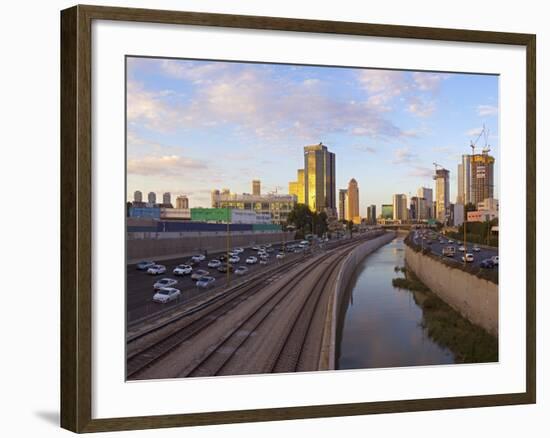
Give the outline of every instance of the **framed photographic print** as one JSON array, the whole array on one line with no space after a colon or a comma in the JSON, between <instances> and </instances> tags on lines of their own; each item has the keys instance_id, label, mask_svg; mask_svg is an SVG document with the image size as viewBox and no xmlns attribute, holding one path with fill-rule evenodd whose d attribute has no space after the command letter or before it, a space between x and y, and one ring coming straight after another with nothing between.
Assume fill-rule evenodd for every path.
<instances>
[{"instance_id":1,"label":"framed photographic print","mask_svg":"<svg viewBox=\"0 0 550 438\"><path fill-rule=\"evenodd\" d=\"M152 428L535 403L535 36L526 34L88 6L76 6L61 12L62 224L61 427L78 432Z\"/></svg>"}]
</instances>

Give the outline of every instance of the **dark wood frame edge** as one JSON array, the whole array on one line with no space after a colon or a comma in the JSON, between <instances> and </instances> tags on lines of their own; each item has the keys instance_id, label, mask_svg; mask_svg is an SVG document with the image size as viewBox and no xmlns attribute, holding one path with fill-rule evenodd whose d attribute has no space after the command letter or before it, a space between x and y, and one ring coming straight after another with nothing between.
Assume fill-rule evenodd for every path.
<instances>
[{"instance_id":1,"label":"dark wood frame edge","mask_svg":"<svg viewBox=\"0 0 550 438\"><path fill-rule=\"evenodd\" d=\"M61 260L61 427L76 432L90 432L280 420L479 407L536 403L536 118L536 35L525 34L342 22L157 10L136 9L78 5L61 12ZM526 97L527 127L527 296L526 345L527 349L526 392L522 393L393 401L203 413L119 418L92 419L91 318L91 72L91 22L95 19L227 27L420 39L519 45L526 47L527 57L526 67L527 81Z\"/></svg>"}]
</instances>

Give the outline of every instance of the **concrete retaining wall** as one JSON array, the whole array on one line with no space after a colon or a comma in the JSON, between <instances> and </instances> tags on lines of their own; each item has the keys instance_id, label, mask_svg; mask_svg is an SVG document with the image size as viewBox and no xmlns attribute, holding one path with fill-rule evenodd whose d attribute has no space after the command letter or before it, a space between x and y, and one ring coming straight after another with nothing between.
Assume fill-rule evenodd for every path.
<instances>
[{"instance_id":1,"label":"concrete retaining wall","mask_svg":"<svg viewBox=\"0 0 550 438\"><path fill-rule=\"evenodd\" d=\"M405 245L405 260L408 268L412 270L420 280L443 300L471 322L481 327L494 336L498 336L498 285L470 274L461 270L452 268L416 251Z\"/></svg>"},{"instance_id":2,"label":"concrete retaining wall","mask_svg":"<svg viewBox=\"0 0 550 438\"><path fill-rule=\"evenodd\" d=\"M346 304L344 299L347 288L355 270L365 257L384 245L392 241L396 237L396 232L387 232L387 233L366 242L358 246L347 255L340 268L333 293L333 297L329 305L323 338L323 347L319 364L319 370L335 370L336 359L337 329L339 323L339 319L343 316L342 311L342 306Z\"/></svg>"},{"instance_id":3,"label":"concrete retaining wall","mask_svg":"<svg viewBox=\"0 0 550 438\"><path fill-rule=\"evenodd\" d=\"M127 239L127 259L128 263L135 262L140 259L149 259L160 260L173 257L187 256L199 252L204 253L204 251L213 252L222 251L227 248L227 238L226 233L219 233L204 235L200 235L193 233L195 235L178 238L140 239ZM231 234L230 239L230 247L243 246L248 246L252 244L260 244L294 240L294 232L278 233L269 233L265 232L251 233L245 233Z\"/></svg>"}]
</instances>

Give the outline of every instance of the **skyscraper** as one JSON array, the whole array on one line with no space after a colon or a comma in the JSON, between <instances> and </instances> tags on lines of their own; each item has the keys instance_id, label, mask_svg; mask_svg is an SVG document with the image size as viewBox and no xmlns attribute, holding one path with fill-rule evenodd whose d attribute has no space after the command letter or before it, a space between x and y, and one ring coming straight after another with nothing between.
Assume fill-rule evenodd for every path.
<instances>
[{"instance_id":1,"label":"skyscraper","mask_svg":"<svg viewBox=\"0 0 550 438\"><path fill-rule=\"evenodd\" d=\"M367 220L368 224L372 225L376 224L376 205L369 205L367 208Z\"/></svg>"},{"instance_id":2,"label":"skyscraper","mask_svg":"<svg viewBox=\"0 0 550 438\"><path fill-rule=\"evenodd\" d=\"M189 201L186 195L181 195L176 198L176 208L179 209L188 209L189 207Z\"/></svg>"},{"instance_id":3,"label":"skyscraper","mask_svg":"<svg viewBox=\"0 0 550 438\"><path fill-rule=\"evenodd\" d=\"M168 206L171 205L171 196L170 192L165 192L163 195L163 202L164 206Z\"/></svg>"},{"instance_id":4,"label":"skyscraper","mask_svg":"<svg viewBox=\"0 0 550 438\"><path fill-rule=\"evenodd\" d=\"M135 191L134 194L134 202L141 203L142 201L142 192L140 191Z\"/></svg>"},{"instance_id":5,"label":"skyscraper","mask_svg":"<svg viewBox=\"0 0 550 438\"><path fill-rule=\"evenodd\" d=\"M434 217L433 206L433 190L430 188L420 187L417 192L417 196L424 199L424 212L422 213L423 219L430 219Z\"/></svg>"},{"instance_id":6,"label":"skyscraper","mask_svg":"<svg viewBox=\"0 0 550 438\"><path fill-rule=\"evenodd\" d=\"M155 204L156 202L156 194L153 192L149 192L148 195L148 203L151 204Z\"/></svg>"},{"instance_id":7,"label":"skyscraper","mask_svg":"<svg viewBox=\"0 0 550 438\"><path fill-rule=\"evenodd\" d=\"M347 194L347 189L340 189L339 192L339 201L338 216L339 220L345 220L346 218L346 214Z\"/></svg>"},{"instance_id":8,"label":"skyscraper","mask_svg":"<svg viewBox=\"0 0 550 438\"><path fill-rule=\"evenodd\" d=\"M399 220L403 221L408 219L407 198L405 194L393 194L393 220Z\"/></svg>"},{"instance_id":9,"label":"skyscraper","mask_svg":"<svg viewBox=\"0 0 550 438\"><path fill-rule=\"evenodd\" d=\"M477 206L477 204L484 201L485 199L494 197L494 165L495 159L488 154L488 150L483 150L482 154L471 155L470 164L471 162L471 197L470 202Z\"/></svg>"},{"instance_id":10,"label":"skyscraper","mask_svg":"<svg viewBox=\"0 0 550 438\"><path fill-rule=\"evenodd\" d=\"M312 211L320 212L325 211L331 216L335 214L336 210L335 165L335 154L328 151L327 147L321 143L317 145L307 146L304 147L304 182L305 202Z\"/></svg>"},{"instance_id":11,"label":"skyscraper","mask_svg":"<svg viewBox=\"0 0 550 438\"><path fill-rule=\"evenodd\" d=\"M393 204L382 204L381 209L381 217L385 219L393 219Z\"/></svg>"},{"instance_id":12,"label":"skyscraper","mask_svg":"<svg viewBox=\"0 0 550 438\"><path fill-rule=\"evenodd\" d=\"M305 197L304 174L304 169L298 169L297 174L297 181L289 182L289 194L297 196L297 202L301 204L305 204Z\"/></svg>"},{"instance_id":13,"label":"skyscraper","mask_svg":"<svg viewBox=\"0 0 550 438\"><path fill-rule=\"evenodd\" d=\"M436 204L436 209L435 216L438 221L445 224L446 213L450 202L449 197L450 196L449 189L449 170L442 168L436 170L436 172L433 178L435 180L436 198L435 202Z\"/></svg>"},{"instance_id":14,"label":"skyscraper","mask_svg":"<svg viewBox=\"0 0 550 438\"><path fill-rule=\"evenodd\" d=\"M256 196L259 196L261 193L261 181L259 180L253 180L252 183L252 194Z\"/></svg>"},{"instance_id":15,"label":"skyscraper","mask_svg":"<svg viewBox=\"0 0 550 438\"><path fill-rule=\"evenodd\" d=\"M456 203L465 205L471 201L471 155L462 155L462 162L458 165L457 182L457 192Z\"/></svg>"},{"instance_id":16,"label":"skyscraper","mask_svg":"<svg viewBox=\"0 0 550 438\"><path fill-rule=\"evenodd\" d=\"M351 221L357 224L360 224L361 220L359 212L359 191L357 182L353 177L348 184L347 195L346 216L346 220Z\"/></svg>"}]
</instances>

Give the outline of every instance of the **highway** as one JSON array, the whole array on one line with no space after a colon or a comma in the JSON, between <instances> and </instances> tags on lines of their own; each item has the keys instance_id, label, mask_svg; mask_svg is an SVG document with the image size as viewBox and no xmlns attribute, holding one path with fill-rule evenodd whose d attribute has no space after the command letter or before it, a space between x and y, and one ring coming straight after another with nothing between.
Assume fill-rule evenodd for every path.
<instances>
[{"instance_id":1,"label":"highway","mask_svg":"<svg viewBox=\"0 0 550 438\"><path fill-rule=\"evenodd\" d=\"M430 233L434 233L437 237L435 240L430 238L427 232L424 239L422 239L422 232L418 231L413 231L413 241L417 244L431 249L432 254L437 255L450 261L454 261L457 263L463 263L462 258L463 253L457 249L462 245L462 241L457 241L453 239L455 243L449 244L449 238L441 234L430 231ZM466 248L467 248L466 252L473 254L474 258L474 262L469 262L468 264L475 267L480 267L481 261L498 255L498 249L474 244L467 244ZM448 246L455 246L455 257L447 257L442 255L443 249ZM473 246L478 246L480 250L477 252L473 251ZM492 269L498 270L498 266ZM444 244L440 242L444 240Z\"/></svg>"},{"instance_id":2,"label":"highway","mask_svg":"<svg viewBox=\"0 0 550 438\"><path fill-rule=\"evenodd\" d=\"M167 267L166 273L157 275L151 275L142 270L138 270L136 264L127 264L127 287L126 292L127 322L130 323L161 311L180 305L185 302L198 297L214 289L226 288L227 282L227 274L218 272L217 268L211 268L207 266L209 261L217 258L226 252L218 252L216 253L209 253L207 258L193 267L193 271L200 269L208 271L210 276L216 278L215 284L206 290L197 288L190 275L180 276L175 276L172 271L177 265L189 263L190 258L175 258L157 262ZM275 256L281 248L281 244L272 246L273 250L270 254L268 265L260 265L256 249L252 251L251 247L243 248L245 251L239 256L241 261L233 266L246 266L250 271L242 277L229 273L230 284L242 279L253 275L261 270L267 270L270 266L282 264ZM173 287L181 290L182 296L180 300L163 304L152 302L154 293L153 284L161 278L170 278L179 281ZM287 262L303 256L303 254L287 254L283 261ZM245 263L247 256L254 256L258 258L258 263L249 265ZM297 242L286 242L288 244Z\"/></svg>"},{"instance_id":3,"label":"highway","mask_svg":"<svg viewBox=\"0 0 550 438\"><path fill-rule=\"evenodd\" d=\"M187 311L171 321L146 330L127 341L127 377L131 380L158 378L189 377L301 371L310 371L318 369L328 305L341 263L351 248L369 239L377 237L380 233L372 233L352 239L347 239L337 242L325 251L317 251L292 263L287 263L285 267L271 277L260 280L261 276L219 295L207 304Z\"/></svg>"}]
</instances>

